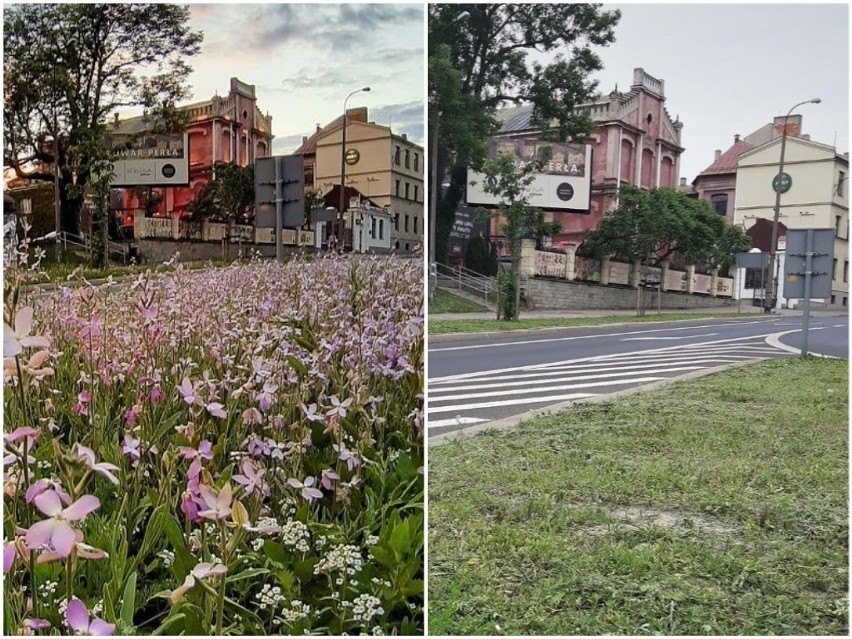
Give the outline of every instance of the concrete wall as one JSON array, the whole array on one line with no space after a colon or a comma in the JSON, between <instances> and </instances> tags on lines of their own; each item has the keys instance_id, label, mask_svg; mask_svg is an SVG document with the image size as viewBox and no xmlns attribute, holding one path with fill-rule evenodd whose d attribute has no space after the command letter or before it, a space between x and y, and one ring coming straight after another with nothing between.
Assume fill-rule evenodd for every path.
<instances>
[{"instance_id":1,"label":"concrete wall","mask_svg":"<svg viewBox=\"0 0 852 639\"><path fill-rule=\"evenodd\" d=\"M145 264L156 264L170 260L176 252L180 253L179 261L183 262L200 261L223 258L221 242L194 242L170 240L138 240L136 244ZM274 245L243 244L243 256L249 255L247 251L258 252L265 257L275 257L276 250ZM316 250L312 247L299 247L284 245L284 255L292 255L300 253L312 253ZM229 260L237 257L240 248L238 243L232 243L227 246Z\"/></svg>"},{"instance_id":2,"label":"concrete wall","mask_svg":"<svg viewBox=\"0 0 852 639\"><path fill-rule=\"evenodd\" d=\"M532 310L589 310L636 309L636 290L631 288L610 287L589 283L559 281L535 278L530 278L524 293ZM735 306L737 301L726 298L715 298L707 296L672 293L663 293L661 309L714 308ZM657 291L647 290L645 294L645 310L657 308Z\"/></svg>"}]
</instances>

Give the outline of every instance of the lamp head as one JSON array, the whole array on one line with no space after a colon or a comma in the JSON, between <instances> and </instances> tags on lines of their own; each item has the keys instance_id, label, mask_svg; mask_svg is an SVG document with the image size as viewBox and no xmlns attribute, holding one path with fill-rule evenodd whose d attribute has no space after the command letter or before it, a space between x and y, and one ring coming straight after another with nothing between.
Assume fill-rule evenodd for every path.
<instances>
[{"instance_id":1,"label":"lamp head","mask_svg":"<svg viewBox=\"0 0 852 639\"><path fill-rule=\"evenodd\" d=\"M821 103L821 99L819 98L815 98L809 101L812 103L817 104Z\"/></svg>"},{"instance_id":2,"label":"lamp head","mask_svg":"<svg viewBox=\"0 0 852 639\"><path fill-rule=\"evenodd\" d=\"M463 11L455 18L454 22L460 22L466 20L470 18L470 13L467 11Z\"/></svg>"},{"instance_id":3,"label":"lamp head","mask_svg":"<svg viewBox=\"0 0 852 639\"><path fill-rule=\"evenodd\" d=\"M371 88L371 87L368 86L363 88L362 87L361 91L366 92L370 92Z\"/></svg>"}]
</instances>

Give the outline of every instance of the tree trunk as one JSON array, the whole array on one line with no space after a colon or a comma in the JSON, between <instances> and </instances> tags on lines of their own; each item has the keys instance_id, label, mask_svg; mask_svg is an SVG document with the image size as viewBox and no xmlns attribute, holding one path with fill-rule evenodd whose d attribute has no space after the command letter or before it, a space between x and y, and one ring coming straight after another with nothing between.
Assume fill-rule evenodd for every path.
<instances>
[{"instance_id":1,"label":"tree trunk","mask_svg":"<svg viewBox=\"0 0 852 639\"><path fill-rule=\"evenodd\" d=\"M514 316L512 319L517 321L519 319L520 301L520 295L521 273L520 275L521 257L520 253L521 243L520 239L514 242L513 253L513 276L515 287L515 299Z\"/></svg>"}]
</instances>

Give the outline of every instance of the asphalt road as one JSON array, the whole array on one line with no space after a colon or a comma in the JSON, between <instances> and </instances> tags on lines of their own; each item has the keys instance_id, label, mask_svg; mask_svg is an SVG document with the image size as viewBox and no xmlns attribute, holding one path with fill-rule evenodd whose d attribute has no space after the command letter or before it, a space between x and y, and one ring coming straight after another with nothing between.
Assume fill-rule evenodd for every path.
<instances>
[{"instance_id":1,"label":"asphalt road","mask_svg":"<svg viewBox=\"0 0 852 639\"><path fill-rule=\"evenodd\" d=\"M699 371L763 358L793 356L801 346L802 320L800 314L766 318L703 320L645 325L627 324L618 326L532 331L508 334L457 336L430 336L428 392L428 430L430 439L474 426L478 429L487 424L567 402L595 397L653 384ZM808 345L810 353L848 358L848 316L811 316Z\"/></svg>"}]
</instances>

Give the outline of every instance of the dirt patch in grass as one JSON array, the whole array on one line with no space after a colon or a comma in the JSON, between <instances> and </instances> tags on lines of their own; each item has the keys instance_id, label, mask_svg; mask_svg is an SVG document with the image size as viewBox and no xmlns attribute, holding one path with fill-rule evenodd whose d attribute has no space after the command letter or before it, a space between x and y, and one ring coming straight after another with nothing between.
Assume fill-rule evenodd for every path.
<instances>
[{"instance_id":1,"label":"dirt patch in grass","mask_svg":"<svg viewBox=\"0 0 852 639\"><path fill-rule=\"evenodd\" d=\"M582 532L588 535L595 536L607 535L614 531L636 531L651 528L667 529L685 533L696 531L719 535L733 535L742 533L741 527L727 524L715 518L696 513L674 510L669 510L651 507L632 507L603 508L603 512L616 521L612 523L581 528Z\"/></svg>"}]
</instances>

